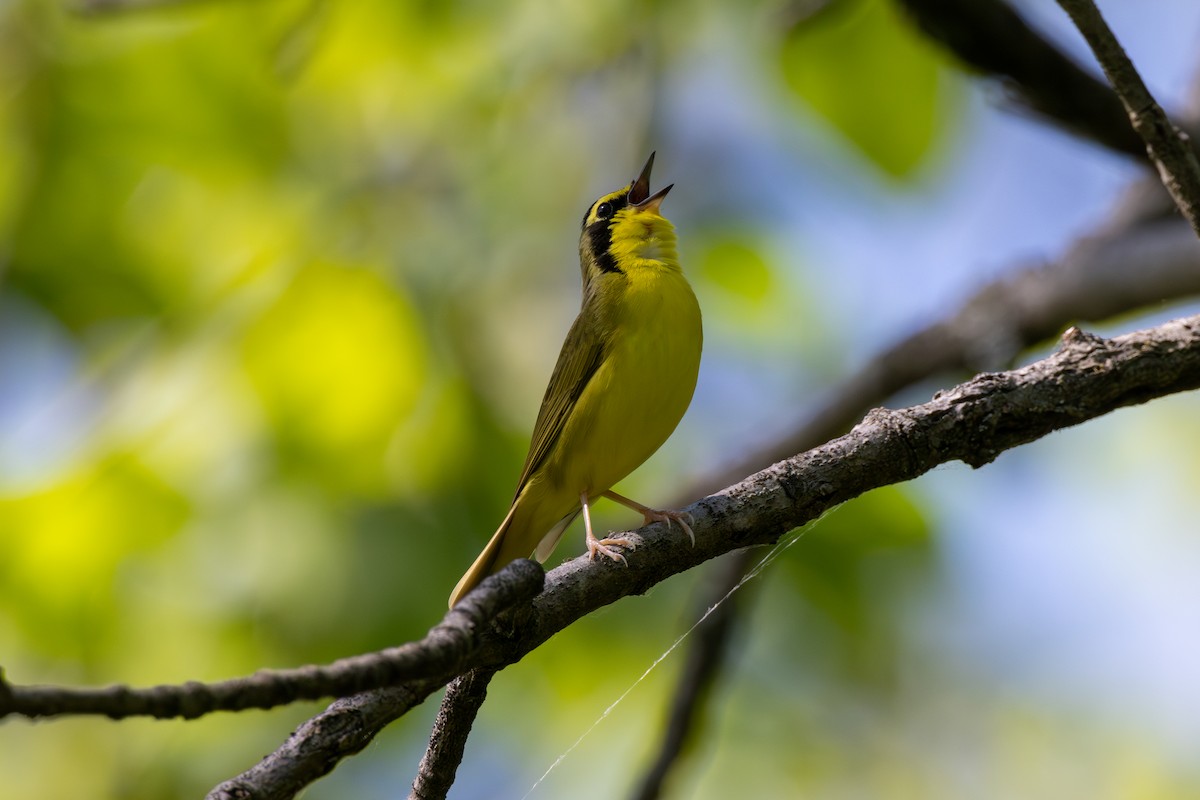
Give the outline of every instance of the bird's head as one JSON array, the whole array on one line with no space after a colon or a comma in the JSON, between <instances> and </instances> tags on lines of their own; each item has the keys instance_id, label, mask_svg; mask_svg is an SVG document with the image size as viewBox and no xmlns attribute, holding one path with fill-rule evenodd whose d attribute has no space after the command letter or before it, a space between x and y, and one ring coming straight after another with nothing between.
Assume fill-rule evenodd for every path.
<instances>
[{"instance_id":1,"label":"bird's head","mask_svg":"<svg viewBox=\"0 0 1200 800\"><path fill-rule=\"evenodd\" d=\"M660 214L661 203L674 184L669 185L654 194L650 194L649 181L655 155L652 153L637 178L621 189L604 195L593 203L583 218L580 242L581 263L585 286L596 273L624 273L631 269L656 265L677 269L676 242L674 226Z\"/></svg>"}]
</instances>

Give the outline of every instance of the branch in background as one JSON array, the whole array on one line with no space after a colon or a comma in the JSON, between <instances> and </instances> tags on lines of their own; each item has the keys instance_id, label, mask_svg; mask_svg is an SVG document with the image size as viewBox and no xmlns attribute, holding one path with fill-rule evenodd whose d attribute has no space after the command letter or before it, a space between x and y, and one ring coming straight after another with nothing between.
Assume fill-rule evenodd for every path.
<instances>
[{"instance_id":1,"label":"branch in background","mask_svg":"<svg viewBox=\"0 0 1200 800\"><path fill-rule=\"evenodd\" d=\"M1133 204L1154 203L1161 192L1148 193L1140 186L1109 229L1077 241L1060 261L1008 275L978 290L954 315L919 330L880 353L828 395L806 421L768 447L702 483L692 496L701 495L744 475L830 439L848 429L861 414L900 391L944 372L994 369L1010 363L1021 352L1050 338L1071 323L1104 321L1131 311L1200 295L1200 244L1188 229L1173 219L1128 226L1125 221L1143 218Z\"/></svg>"},{"instance_id":2,"label":"branch in background","mask_svg":"<svg viewBox=\"0 0 1200 800\"><path fill-rule=\"evenodd\" d=\"M448 686L433 727L427 749L420 762L409 800L444 800L453 784L458 766L462 761L466 742L479 709L486 698L487 687L494 674L494 670L474 670L452 681Z\"/></svg>"},{"instance_id":3,"label":"branch in background","mask_svg":"<svg viewBox=\"0 0 1200 800\"><path fill-rule=\"evenodd\" d=\"M265 709L302 700L343 697L370 689L397 685L407 681L433 679L434 689L461 672L478 645L487 621L508 609L527 602L542 590L544 575L539 564L523 559L484 581L487 590L474 592L445 616L422 640L375 653L342 659L326 666L311 666L288 670L262 670L248 677L208 684L197 682L137 689L119 685L97 689L8 685L0 676L0 720L11 713L33 718L69 714L94 714L116 719L132 716L193 719L215 711L234 711L252 708Z\"/></svg>"},{"instance_id":4,"label":"branch in background","mask_svg":"<svg viewBox=\"0 0 1200 800\"><path fill-rule=\"evenodd\" d=\"M1059 4L1071 18L1088 43L1122 103L1133 129L1144 142L1147 152L1157 168L1164 185L1195 232L1200 237L1200 163L1193 148L1184 136L1172 123L1145 85L1133 64L1091 0L1059 0Z\"/></svg>"},{"instance_id":5,"label":"branch in background","mask_svg":"<svg viewBox=\"0 0 1200 800\"><path fill-rule=\"evenodd\" d=\"M307 786L330 772L345 758L359 753L389 724L422 702L431 693L441 687L436 682L425 680L390 688L372 690L335 701L325 710L296 729L279 748L242 774L219 785L206 795L206 800L285 800L296 797Z\"/></svg>"},{"instance_id":6,"label":"branch in background","mask_svg":"<svg viewBox=\"0 0 1200 800\"><path fill-rule=\"evenodd\" d=\"M469 666L498 670L517 661L581 617L626 596L640 594L665 579L735 549L774 543L786 532L871 489L912 479L943 463L958 459L978 468L1004 451L1119 408L1200 386L1200 315L1109 340L1069 330L1059 351L1045 359L1012 372L983 374L916 407L894 411L877 409L845 436L779 463L687 508L694 518L695 546L689 546L683 532L656 523L629 534L638 544L637 555L625 566L578 557L546 574L546 591L534 599L528 614L502 633L494 627L485 632ZM400 693L431 692L426 681L368 693L338 703L300 728L284 745L246 773L222 785L237 790L210 794L210 798L287 798L349 754L362 749ZM345 725L322 722L336 707L349 702L369 723L353 729L353 747L347 747Z\"/></svg>"},{"instance_id":7,"label":"branch in background","mask_svg":"<svg viewBox=\"0 0 1200 800\"><path fill-rule=\"evenodd\" d=\"M724 657L743 609L753 601L751 586L745 586L740 594L731 594L745 576L754 550L744 549L725 557L712 586L702 587L703 595L711 600L700 613L712 612L697 625L693 632L687 660L681 671L671 705L665 732L656 757L631 796L635 800L655 800L661 796L668 778L678 758L691 743L707 712L709 699L725 662Z\"/></svg>"},{"instance_id":8,"label":"branch in background","mask_svg":"<svg viewBox=\"0 0 1200 800\"><path fill-rule=\"evenodd\" d=\"M1090 139L1110 149L1141 159L1146 156L1144 143L1130 128L1120 101L1104 83L1088 73L1056 46L1034 30L1010 7L1000 0L897 0L925 33L942 44L966 64L986 74L1007 80L1014 93L1032 109L1077 134Z\"/></svg>"}]
</instances>

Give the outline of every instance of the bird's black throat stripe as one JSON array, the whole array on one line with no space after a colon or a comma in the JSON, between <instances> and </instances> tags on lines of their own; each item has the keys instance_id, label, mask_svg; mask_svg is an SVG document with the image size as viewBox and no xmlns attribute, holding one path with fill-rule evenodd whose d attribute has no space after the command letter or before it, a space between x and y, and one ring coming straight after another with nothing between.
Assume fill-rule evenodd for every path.
<instances>
[{"instance_id":1,"label":"bird's black throat stripe","mask_svg":"<svg viewBox=\"0 0 1200 800\"><path fill-rule=\"evenodd\" d=\"M608 201L613 210L609 218L605 219L599 219L587 225L587 218L591 216L592 208L584 221L584 228L587 232L589 249L598 268L603 272L622 272L610 251L612 240L612 218L629 204L626 196L622 195L612 200Z\"/></svg>"},{"instance_id":2,"label":"bird's black throat stripe","mask_svg":"<svg viewBox=\"0 0 1200 800\"><path fill-rule=\"evenodd\" d=\"M588 245L596 265L603 272L622 272L616 264L615 259L610 251L612 233L609 220L593 222L587 229L588 237Z\"/></svg>"}]
</instances>

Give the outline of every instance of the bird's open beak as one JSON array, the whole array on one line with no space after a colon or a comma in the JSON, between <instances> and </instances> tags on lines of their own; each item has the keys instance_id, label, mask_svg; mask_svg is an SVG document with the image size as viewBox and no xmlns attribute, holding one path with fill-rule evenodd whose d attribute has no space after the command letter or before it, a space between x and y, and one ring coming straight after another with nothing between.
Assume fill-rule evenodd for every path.
<instances>
[{"instance_id":1,"label":"bird's open beak","mask_svg":"<svg viewBox=\"0 0 1200 800\"><path fill-rule=\"evenodd\" d=\"M657 214L662 201L674 185L669 185L650 196L649 183L651 172L656 154L652 152L641 172L637 178L632 184L628 194L628 200L633 207L640 212L650 211Z\"/></svg>"}]
</instances>

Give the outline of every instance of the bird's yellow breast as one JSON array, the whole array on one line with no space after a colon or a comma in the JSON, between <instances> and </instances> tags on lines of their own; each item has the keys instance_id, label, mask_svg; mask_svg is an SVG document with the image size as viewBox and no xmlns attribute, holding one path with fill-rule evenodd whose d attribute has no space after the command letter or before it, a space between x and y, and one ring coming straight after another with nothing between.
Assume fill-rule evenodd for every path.
<instances>
[{"instance_id":1,"label":"bird's yellow breast","mask_svg":"<svg viewBox=\"0 0 1200 800\"><path fill-rule=\"evenodd\" d=\"M564 501L576 502L580 491L595 496L617 483L653 454L671 434L690 403L696 385L702 344L701 316L696 298L674 260L673 242L660 244L651 240L641 252L659 254L658 248L667 247L670 261L633 256L622 259L623 273L602 276L600 311L608 334L603 363L585 389L555 451L544 470L546 480L562 490Z\"/></svg>"}]
</instances>

